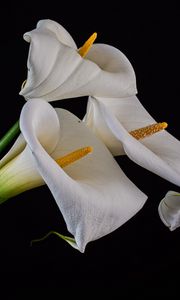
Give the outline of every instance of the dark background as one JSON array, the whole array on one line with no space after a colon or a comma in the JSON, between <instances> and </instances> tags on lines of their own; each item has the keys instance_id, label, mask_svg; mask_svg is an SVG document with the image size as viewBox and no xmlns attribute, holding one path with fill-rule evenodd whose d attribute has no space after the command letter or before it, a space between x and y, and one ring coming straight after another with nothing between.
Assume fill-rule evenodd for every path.
<instances>
[{"instance_id":1,"label":"dark background","mask_svg":"<svg viewBox=\"0 0 180 300\"><path fill-rule=\"evenodd\" d=\"M180 191L178 187L136 165L126 157L118 157L117 160L126 174L149 198L142 210L124 225L112 233L94 242L89 243L83 255L55 236L51 236L43 242L30 247L30 241L34 238L42 236L50 230L54 230L67 234L66 228L61 215L51 194L46 186L25 193L11 199L0 206L0 264L1 288L7 284L6 295L3 299L8 299L7 295L10 290L15 298L18 293L24 295L24 299L36 299L39 291L41 300L45 294L49 293L49 299L62 299L63 290L67 293L72 292L79 297L87 297L98 293L101 297L104 291L109 299L123 299L131 293L143 299L159 294L163 297L170 294L174 298L178 290L179 282L176 272L180 266L180 256L179 229L173 232L163 225L159 217L157 209L160 201L168 190ZM118 48L129 58L136 72L138 92L138 97L146 108L157 121L166 121L169 125L168 129L175 137L180 138L179 127L179 101L178 97L179 81L178 71L179 59L179 13L176 1L172 1L168 4L150 1L143 4L139 2L110 1L109 3L87 2L55 2L51 1L47 4L36 1L23 3L9 2L1 6L1 32L0 43L1 65L0 126L1 137L19 117L21 109L25 102L19 95L21 84L26 77L26 65L28 50L28 45L22 38L24 32L34 29L38 20L46 18L53 19L65 27L71 33L79 48L94 31L98 32L97 42L110 44ZM84 116L87 98L80 98L53 102L53 106L66 108L80 117Z\"/></svg>"}]
</instances>

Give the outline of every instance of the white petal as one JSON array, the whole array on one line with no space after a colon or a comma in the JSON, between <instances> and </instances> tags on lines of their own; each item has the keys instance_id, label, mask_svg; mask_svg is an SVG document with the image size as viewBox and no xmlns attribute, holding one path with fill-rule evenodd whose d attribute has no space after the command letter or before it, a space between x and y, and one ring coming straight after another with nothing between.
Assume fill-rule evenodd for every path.
<instances>
[{"instance_id":1,"label":"white petal","mask_svg":"<svg viewBox=\"0 0 180 300\"><path fill-rule=\"evenodd\" d=\"M120 142L121 143L126 154L135 162L141 166L149 170L175 184L180 186L180 142L172 136L166 131L160 132L155 134L154 136L148 137L141 142L132 137L117 118L113 114L104 104L103 102L93 99L95 105L94 112L94 120L96 121L95 126L96 126L95 131L100 137L103 136L103 140L106 144L106 140L111 139L113 143L113 149L116 155L118 152L118 146L122 154L121 148ZM101 116L101 122L97 121L98 120L97 116ZM150 119L148 112L145 120ZM142 111L145 115L145 110L141 109L140 114ZM106 134L106 127L109 127L109 129ZM112 134L114 137L112 140L111 136ZM100 133L99 135L98 129L99 127ZM107 146L111 147L110 146L107 142ZM102 129L100 128L102 123Z\"/></svg>"},{"instance_id":2,"label":"white petal","mask_svg":"<svg viewBox=\"0 0 180 300\"><path fill-rule=\"evenodd\" d=\"M25 191L36 187L45 184L37 169L30 149L27 144L25 148L24 142L25 144L24 138L20 135L16 142L10 151L5 157L2 162L3 167L1 167L0 172L0 202L3 202L8 199L16 195ZM22 126L24 129L24 123L27 123L32 133L29 139L34 140L38 139L38 140L48 153L51 153L55 148L58 142L60 137L60 133L59 120L57 115L54 109L48 106L48 110L44 101L39 103L39 99L35 99L31 101L31 105L27 104L22 110L20 119L20 127ZM26 115L25 119L21 116ZM25 128L24 131L25 134Z\"/></svg>"},{"instance_id":3,"label":"white petal","mask_svg":"<svg viewBox=\"0 0 180 300\"><path fill-rule=\"evenodd\" d=\"M58 55L62 56L61 51L61 44L72 48L75 49L77 48L74 41L70 35L62 26L55 22L51 20L40 20L37 24L37 28L30 32L24 33L24 39L30 43L29 55L27 64L28 70L28 79L25 86L23 90L21 90L20 94L27 93L31 88L32 85L34 89L35 88L39 87L42 82L46 80L47 74L51 73L51 69L57 64L55 58L59 59ZM62 75L66 78L66 74L64 71ZM66 57L63 58L66 60ZM68 47L64 47L65 49Z\"/></svg>"},{"instance_id":4,"label":"white petal","mask_svg":"<svg viewBox=\"0 0 180 300\"><path fill-rule=\"evenodd\" d=\"M26 84L20 93L27 99L34 98L42 98L48 101L88 95L106 97L124 97L136 94L136 81L134 71L128 59L117 49L111 46L102 44L96 44L92 46L85 60L80 56L74 46L68 46L72 43L66 43L62 37L63 27L50 20L47 21L40 21L36 29L25 34L25 38L30 44L28 63L29 70Z\"/></svg>"},{"instance_id":5,"label":"white petal","mask_svg":"<svg viewBox=\"0 0 180 300\"><path fill-rule=\"evenodd\" d=\"M135 162L141 166L154 173L169 181L178 186L180 185L180 167L179 169L180 161L180 145L179 141L174 138L168 133L160 133L160 132L156 134L160 137L158 141L156 139L157 144L157 148L154 152L149 148L145 146L133 138L129 138L124 144L124 149L127 155ZM165 149L162 149L164 142L167 145ZM172 152L168 151L172 148ZM161 145L161 140L163 142ZM172 140L172 144L170 144L171 142Z\"/></svg>"},{"instance_id":6,"label":"white petal","mask_svg":"<svg viewBox=\"0 0 180 300\"><path fill-rule=\"evenodd\" d=\"M180 226L180 194L176 192L172 191L169 191L161 201L158 208L159 214L162 221L172 232L174 230Z\"/></svg>"},{"instance_id":7,"label":"white petal","mask_svg":"<svg viewBox=\"0 0 180 300\"><path fill-rule=\"evenodd\" d=\"M130 62L124 54L118 49L112 46L105 44L94 44L91 48L86 57L89 60L93 62L101 69L100 73L93 83L93 89L91 93L87 94L88 95L107 98L112 97L117 98L122 97L126 97L137 94L136 83L136 79L134 71L132 66Z\"/></svg>"},{"instance_id":8,"label":"white petal","mask_svg":"<svg viewBox=\"0 0 180 300\"><path fill-rule=\"evenodd\" d=\"M42 20L38 22L37 28L29 32L24 35L26 41L30 42L30 46L28 60L28 68L29 70L26 83L24 87L20 92L26 99L42 97L46 100L51 101L59 99L59 97L64 98L68 97L72 90L77 89L86 82L90 80L98 71L96 65L87 63L86 63L84 68L84 62L83 64L83 69L85 68L85 72L81 72L83 60L77 52L76 47L72 43L73 40L62 26L50 20ZM73 73L77 75L70 78ZM86 69L88 69L87 75L86 73ZM66 83L68 80L68 87Z\"/></svg>"},{"instance_id":9,"label":"white petal","mask_svg":"<svg viewBox=\"0 0 180 300\"><path fill-rule=\"evenodd\" d=\"M103 103L110 112L118 119L126 130L129 131L142 127L143 127L152 123L156 121L152 118L152 117L143 106L135 95L130 97L120 98L113 98L105 97L107 98L98 97L94 97L99 102ZM93 98L89 97L87 113L90 108L96 104L96 103ZM97 123L99 121L97 120L92 120Z\"/></svg>"},{"instance_id":10,"label":"white petal","mask_svg":"<svg viewBox=\"0 0 180 300\"><path fill-rule=\"evenodd\" d=\"M108 121L107 123L106 118L102 112L102 111L101 107L99 107L101 102L93 97L89 97L88 103L87 106L87 110L86 114L83 119L83 121L92 131L95 134L101 139L111 152L114 156L117 155L121 155L125 154L123 146L120 140L119 141L119 137L117 138L110 127L108 125ZM118 97L115 101L119 101ZM109 106L108 109L109 111Z\"/></svg>"},{"instance_id":11,"label":"white petal","mask_svg":"<svg viewBox=\"0 0 180 300\"><path fill-rule=\"evenodd\" d=\"M74 236L79 249L83 252L87 243L103 236L111 232L123 224L141 209L147 197L127 178L102 142L96 138L84 124L76 117L69 112L57 108L61 127L61 138L55 150L51 155L54 157L59 155L81 147L91 145L94 150L92 154L67 167L63 171L39 143L37 139L33 138L34 132L30 122L25 122L27 110L24 109L21 116L23 121L21 127L24 136L28 143L36 162L38 170L50 189L62 213L70 233ZM47 102L46 107L51 107ZM31 107L32 100L29 104ZM34 100L33 106L36 104ZM43 112L43 104L42 106L42 114Z\"/></svg>"},{"instance_id":12,"label":"white petal","mask_svg":"<svg viewBox=\"0 0 180 300\"><path fill-rule=\"evenodd\" d=\"M58 117L56 111L49 105L46 102L39 99L33 99L23 107L20 117L20 127L24 137L26 136L25 141L30 145L38 142L45 148L48 153L52 153L56 147L56 146L59 141L61 133L60 130L60 126ZM31 131L31 135L28 134L28 141L27 138L26 128L28 128L28 132Z\"/></svg>"},{"instance_id":13,"label":"white petal","mask_svg":"<svg viewBox=\"0 0 180 300\"><path fill-rule=\"evenodd\" d=\"M77 49L75 42L72 37L65 28L58 23L52 20L48 19L43 19L45 20L40 20L37 24L37 28L41 30L49 30L49 31L54 33L59 41L64 44L75 49ZM24 36L25 40L26 38L26 33ZM27 34L28 36L28 33Z\"/></svg>"},{"instance_id":14,"label":"white petal","mask_svg":"<svg viewBox=\"0 0 180 300\"><path fill-rule=\"evenodd\" d=\"M60 99L88 95L90 91L88 82L94 79L101 70L93 63L89 61L85 61L77 52L77 51L61 43L52 35L47 35L35 31L31 33L31 39L28 62L28 68L29 70L26 84L19 94L24 96L26 100L33 98L42 98L48 101L52 101Z\"/></svg>"},{"instance_id":15,"label":"white petal","mask_svg":"<svg viewBox=\"0 0 180 300\"><path fill-rule=\"evenodd\" d=\"M115 117L128 132L135 129L141 128L156 122L145 109L135 95L130 97L122 98L115 98L89 97L86 114L84 118L85 123L93 130L93 132L99 136L107 146L113 155L120 155L124 154L124 150L118 139L114 135L107 125L105 120L102 115L101 111L100 111L98 103L101 103L105 105L107 110ZM149 140L142 140L143 143Z\"/></svg>"}]
</instances>

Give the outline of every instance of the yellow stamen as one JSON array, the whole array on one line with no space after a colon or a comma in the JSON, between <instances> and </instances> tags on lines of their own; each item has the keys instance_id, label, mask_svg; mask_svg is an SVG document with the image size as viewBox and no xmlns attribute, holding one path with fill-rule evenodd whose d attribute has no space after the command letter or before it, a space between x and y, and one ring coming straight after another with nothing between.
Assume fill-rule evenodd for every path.
<instances>
[{"instance_id":1,"label":"yellow stamen","mask_svg":"<svg viewBox=\"0 0 180 300\"><path fill-rule=\"evenodd\" d=\"M97 37L97 33L95 33L97 32L93 33L90 37L83 45L78 51L79 54L83 57L85 57L86 53L87 54L91 47Z\"/></svg>"},{"instance_id":2,"label":"yellow stamen","mask_svg":"<svg viewBox=\"0 0 180 300\"><path fill-rule=\"evenodd\" d=\"M137 140L145 138L145 137L153 135L153 134L158 132L166 128L167 128L168 124L165 122L161 122L163 123L157 123L141 128L140 128L136 130L130 131L130 133L133 137L137 139Z\"/></svg>"},{"instance_id":3,"label":"yellow stamen","mask_svg":"<svg viewBox=\"0 0 180 300\"><path fill-rule=\"evenodd\" d=\"M78 160L85 156L93 151L93 148L89 146L82 148L72 152L64 156L57 159L56 160L56 161L61 168L63 168L76 161L77 160Z\"/></svg>"},{"instance_id":4,"label":"yellow stamen","mask_svg":"<svg viewBox=\"0 0 180 300\"><path fill-rule=\"evenodd\" d=\"M21 91L23 89L27 81L27 80L28 79L24 80L21 86Z\"/></svg>"}]
</instances>

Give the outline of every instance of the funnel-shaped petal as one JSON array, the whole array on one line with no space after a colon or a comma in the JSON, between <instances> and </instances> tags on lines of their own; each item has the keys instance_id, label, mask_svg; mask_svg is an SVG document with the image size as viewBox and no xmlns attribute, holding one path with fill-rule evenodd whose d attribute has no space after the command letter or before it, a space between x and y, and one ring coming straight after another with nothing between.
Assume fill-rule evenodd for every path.
<instances>
[{"instance_id":1,"label":"funnel-shaped petal","mask_svg":"<svg viewBox=\"0 0 180 300\"><path fill-rule=\"evenodd\" d=\"M79 250L83 252L87 243L103 236L111 232L120 226L140 210L144 203L147 197L126 177L117 164L110 153L101 141L94 136L91 132L79 119L69 112L61 109L56 109L60 123L61 132L61 136L55 148L51 154L47 152L46 147L41 144L37 134L37 127L27 119L30 114L32 119L38 118L40 125L42 116L48 120L48 112L55 111L48 103L36 99L27 102L22 111L20 123L22 132L32 154L33 159L38 171L50 189L63 216L67 225L68 230L75 238ZM56 162L57 157L73 150L88 145L93 146L93 153L86 157L62 169ZM39 126L44 134L43 127Z\"/></svg>"}]
</instances>

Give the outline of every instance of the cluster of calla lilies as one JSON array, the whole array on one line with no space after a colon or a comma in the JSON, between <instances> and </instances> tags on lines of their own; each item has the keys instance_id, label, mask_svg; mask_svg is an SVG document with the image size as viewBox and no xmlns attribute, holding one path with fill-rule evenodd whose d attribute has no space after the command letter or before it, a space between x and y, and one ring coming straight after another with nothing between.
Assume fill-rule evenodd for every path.
<instances>
[{"instance_id":1,"label":"cluster of calla lilies","mask_svg":"<svg viewBox=\"0 0 180 300\"><path fill-rule=\"evenodd\" d=\"M62 214L68 230L73 237L57 234L75 248L83 253L88 242L95 240L112 232L126 222L140 210L147 200L147 196L134 185L123 172L113 156L126 155L137 164L158 175L178 186L180 185L180 142L166 131L167 123L157 123L144 108L136 96L136 80L134 71L129 61L121 51L109 45L94 43L96 32L91 36L79 50L70 34L57 22L50 20L40 20L35 29L24 34L24 39L30 43L27 66L28 70L27 79L23 84L20 93L27 101L22 109L19 122L15 124L6 137L0 141L0 147L4 147L17 131L19 125L21 132L14 144L8 152L0 161L0 203L25 191L46 184L49 188ZM180 195L170 190L159 204L159 215L164 224L173 230L180 225ZM69 98L74 98L88 95L87 112L82 120L67 110L54 107L47 102Z\"/></svg>"}]
</instances>

